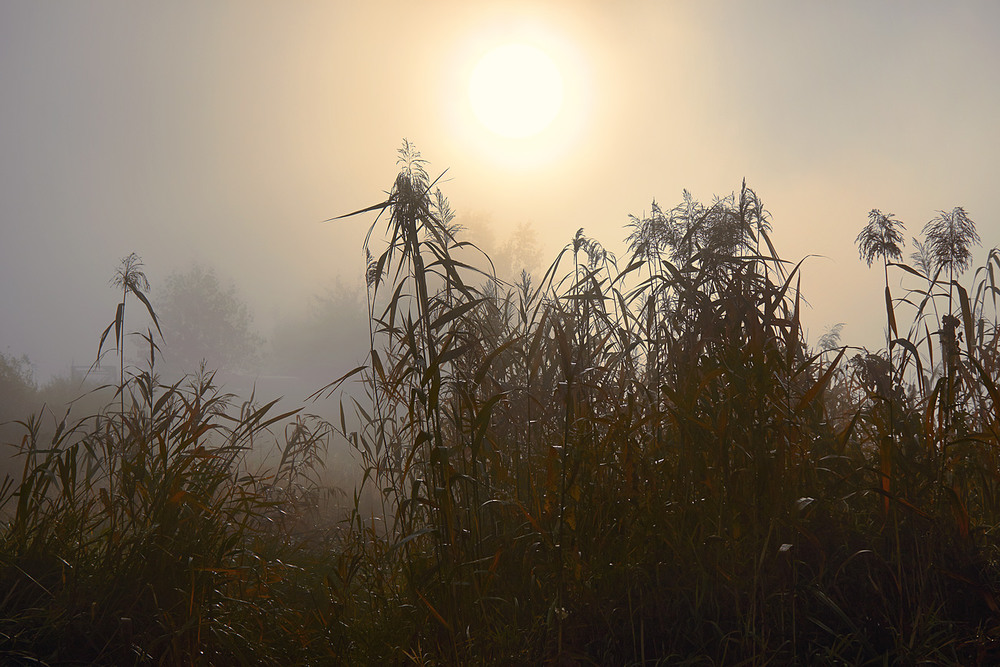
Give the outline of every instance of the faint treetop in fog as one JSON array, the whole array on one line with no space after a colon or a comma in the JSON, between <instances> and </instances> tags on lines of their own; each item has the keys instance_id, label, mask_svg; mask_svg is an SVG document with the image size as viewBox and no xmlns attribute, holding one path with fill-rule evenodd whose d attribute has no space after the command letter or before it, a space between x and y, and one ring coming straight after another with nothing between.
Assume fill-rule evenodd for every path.
<instances>
[{"instance_id":1,"label":"faint treetop in fog","mask_svg":"<svg viewBox=\"0 0 1000 667\"><path fill-rule=\"evenodd\" d=\"M27 356L23 355L19 357L0 351L0 423L10 420L26 418L29 407L34 408L33 401L37 388L34 378L33 368Z\"/></svg>"},{"instance_id":2,"label":"faint treetop in fog","mask_svg":"<svg viewBox=\"0 0 1000 667\"><path fill-rule=\"evenodd\" d=\"M168 277L163 292L158 299L164 331L163 360L173 370L184 373L197 371L202 360L206 361L208 368L232 371L248 371L257 363L259 351L263 340L254 329L252 312L233 285L223 287L213 269L195 265L184 273L175 273Z\"/></svg>"},{"instance_id":3,"label":"faint treetop in fog","mask_svg":"<svg viewBox=\"0 0 1000 667\"><path fill-rule=\"evenodd\" d=\"M307 309L283 319L276 327L270 342L271 351L266 360L266 372L278 376L297 378L311 384L309 392L342 374L344 368L359 365L368 352L368 314L364 292L358 288L348 286L338 281L335 285L310 298Z\"/></svg>"}]
</instances>

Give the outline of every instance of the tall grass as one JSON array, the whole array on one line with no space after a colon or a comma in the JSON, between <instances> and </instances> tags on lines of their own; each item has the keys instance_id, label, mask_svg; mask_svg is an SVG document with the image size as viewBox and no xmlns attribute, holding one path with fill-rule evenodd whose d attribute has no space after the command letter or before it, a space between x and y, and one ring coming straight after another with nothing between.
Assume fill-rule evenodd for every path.
<instances>
[{"instance_id":1,"label":"tall grass","mask_svg":"<svg viewBox=\"0 0 1000 667\"><path fill-rule=\"evenodd\" d=\"M487 258L459 235L448 204L412 144L403 144L399 174L384 200L352 215L375 215L366 243L370 358L315 394L316 401L340 397L340 423L331 426L248 403L237 411L203 374L188 386L159 387L151 372L122 380L132 409L107 412L60 429L51 445L35 442L36 422L25 420L24 474L3 488L11 518L4 533L3 651L59 661L407 664L990 664L1000 657L997 643L998 405L997 283L1000 255L995 249L966 289L957 260L902 264L900 253L877 251L886 277L898 270L911 289L900 298L887 297L887 348L849 351L831 335L814 351L801 330L800 265L782 260L771 241L769 216L749 186L704 206L686 192L680 205L631 220L628 255L617 259L580 229L544 274L505 284L495 278ZM322 522L310 471L335 431L352 442L364 471L349 515L339 526ZM245 460L249 443L292 416L275 470L251 472ZM88 639L78 657L60 653L70 631Z\"/></svg>"},{"instance_id":2,"label":"tall grass","mask_svg":"<svg viewBox=\"0 0 1000 667\"><path fill-rule=\"evenodd\" d=\"M927 322L928 308L946 296L933 281L899 301L887 296L890 347L882 351L811 351L801 330L799 268L776 255L766 211L750 187L705 207L689 195L674 209L631 222L630 255L619 264L581 230L538 283L527 276L507 286L474 271L459 243L433 214L427 174L405 167L386 201L370 209L388 213L388 242L369 274L374 317L371 366L358 372L370 388L371 406L359 406L368 430L347 433L365 455L369 481L382 490L386 511L379 532L369 518L355 517L374 543L367 562L384 585L380 610L398 632L367 657L405 660L636 663L659 660L782 662L976 659L994 649L983 633L995 624L994 565L996 410L994 404L995 323L982 310L995 293L992 267L981 270L975 306L955 281L965 320ZM952 377L947 425L941 412L946 384L927 375L944 353L950 357L937 373ZM908 304L916 305L910 339L899 337L896 321ZM898 263L899 253L872 249L886 270L921 271ZM410 166L415 156L407 145L402 162Z\"/></svg>"},{"instance_id":3,"label":"tall grass","mask_svg":"<svg viewBox=\"0 0 1000 667\"><path fill-rule=\"evenodd\" d=\"M323 564L331 558L325 549L310 548L310 538L302 533L302 513L310 506L301 489L310 485L307 474L326 442L327 432L301 417L291 428L276 471L254 471L247 464L252 441L266 438L269 427L294 414L273 414L274 403L237 405L216 387L213 375L204 373L172 386L158 386L152 369L129 376L118 391L128 396L124 413L117 399L113 408L75 421L66 414L48 442L40 440L41 420L33 418L22 421L23 437L14 450L23 468L19 479L7 478L0 492L6 520L0 541L0 652L5 662L20 664L202 664L274 662L291 650L300 655L335 655L336 647L328 641L315 645L328 626L317 618L325 606L316 604L315 591L323 585ZM310 601L305 608L284 604L302 595Z\"/></svg>"}]
</instances>

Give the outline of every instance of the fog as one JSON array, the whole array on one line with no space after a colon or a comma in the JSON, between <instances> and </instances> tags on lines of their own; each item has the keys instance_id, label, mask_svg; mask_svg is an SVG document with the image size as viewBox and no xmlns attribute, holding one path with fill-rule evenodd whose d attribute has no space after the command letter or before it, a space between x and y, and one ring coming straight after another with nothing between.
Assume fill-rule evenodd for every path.
<instances>
[{"instance_id":1,"label":"fog","mask_svg":"<svg viewBox=\"0 0 1000 667\"><path fill-rule=\"evenodd\" d=\"M100 334L112 319L120 296L108 284L121 258L134 251L142 257L154 309L163 298L169 278L200 265L245 304L260 342L258 364L241 369L245 378L302 377L302 386L278 388L296 400L353 366L359 353L344 332L365 331L362 308L333 307L363 297L363 239L372 218L326 219L378 202L396 174L395 151L406 137L423 153L459 218L489 251L509 254L519 242L525 262L545 266L580 227L620 254L628 215L647 212L654 198L669 208L687 188L702 202L737 191L744 176L771 211L775 244L786 260L805 258L802 287L811 308L802 316L814 342L829 325L844 321L843 341L877 348L883 339L880 276L858 261L854 240L872 207L892 212L907 224L907 242L939 211L963 205L978 224L985 250L999 243L1000 194L993 181L1000 140L1000 81L993 71L1000 60L1000 8L994 3L627 3L497 3L73 3L4 2L0 12L0 352L29 359L37 383L94 362ZM546 44L566 79L566 107L548 132L534 140L499 140L478 125L470 112L465 83L476 58L492 45L521 38Z\"/></svg>"}]
</instances>

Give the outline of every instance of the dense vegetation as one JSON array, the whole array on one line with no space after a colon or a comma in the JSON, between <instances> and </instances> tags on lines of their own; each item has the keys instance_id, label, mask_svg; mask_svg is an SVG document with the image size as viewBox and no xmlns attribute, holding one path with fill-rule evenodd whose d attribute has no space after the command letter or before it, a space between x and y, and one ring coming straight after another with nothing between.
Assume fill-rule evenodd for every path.
<instances>
[{"instance_id":1,"label":"dense vegetation","mask_svg":"<svg viewBox=\"0 0 1000 667\"><path fill-rule=\"evenodd\" d=\"M122 368L115 401L93 416L62 423L43 443L37 418L22 421L21 472L1 488L7 520L0 535L0 650L6 662L118 664L539 664L991 664L999 660L1000 403L996 298L1000 251L993 250L967 290L959 281L978 237L963 209L943 213L929 224L911 265L901 263L902 224L876 210L858 239L862 260L883 262L888 347L876 352L843 348L834 329L812 350L800 327L799 266L780 259L770 241L768 216L751 188L704 206L687 195L679 206L631 220L627 261L621 263L581 230L540 279L524 274L515 286L496 282L485 257L461 237L450 207L409 145L401 151L401 170L385 201L363 211L379 214L367 241L370 360L316 393L316 401L341 400L341 419L334 424L221 395L205 372L168 387L156 382L157 332L143 333L150 355L145 370ZM363 480L345 517L330 515L316 471L331 437L349 438L363 466ZM120 343L130 294L152 309L134 263L121 271L122 301L113 326ZM248 454L280 423L281 459L270 468L255 468ZM914 285L906 294L891 295L889 273L902 272ZM387 243L373 247L384 223Z\"/></svg>"}]
</instances>

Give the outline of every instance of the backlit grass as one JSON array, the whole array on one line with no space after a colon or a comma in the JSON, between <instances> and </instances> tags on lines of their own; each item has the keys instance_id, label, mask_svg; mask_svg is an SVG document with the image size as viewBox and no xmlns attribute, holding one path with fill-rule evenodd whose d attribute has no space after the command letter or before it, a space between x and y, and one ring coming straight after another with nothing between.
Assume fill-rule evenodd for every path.
<instances>
[{"instance_id":1,"label":"backlit grass","mask_svg":"<svg viewBox=\"0 0 1000 667\"><path fill-rule=\"evenodd\" d=\"M0 552L0 649L6 657L48 663L273 664L990 664L1000 659L997 554L1000 410L996 300L1000 250L963 285L963 252L978 239L966 213L943 214L929 225L924 262L902 263L895 219L875 211L859 239L863 259L883 261L888 348L872 351L840 347L835 330L814 350L803 338L799 265L779 258L761 200L749 187L706 206L687 196L677 207L631 221L627 257L616 258L580 230L544 274L506 285L493 277L488 260L464 239L418 154L407 144L400 153L400 172L385 200L359 213L376 218L366 242L370 356L317 393L314 400L340 401L341 419L332 424L221 395L205 372L169 388L155 380L155 335L148 331L149 370L121 375L116 400L101 413L62 424L50 441L40 442L37 421L26 420L16 449L23 473L3 486L6 516ZM343 436L357 451L363 478L346 519L323 513L323 488L314 473L331 438ZM247 454L260 440L278 441L283 453L273 469L254 468ZM891 295L888 276L905 275L910 292Z\"/></svg>"}]
</instances>

